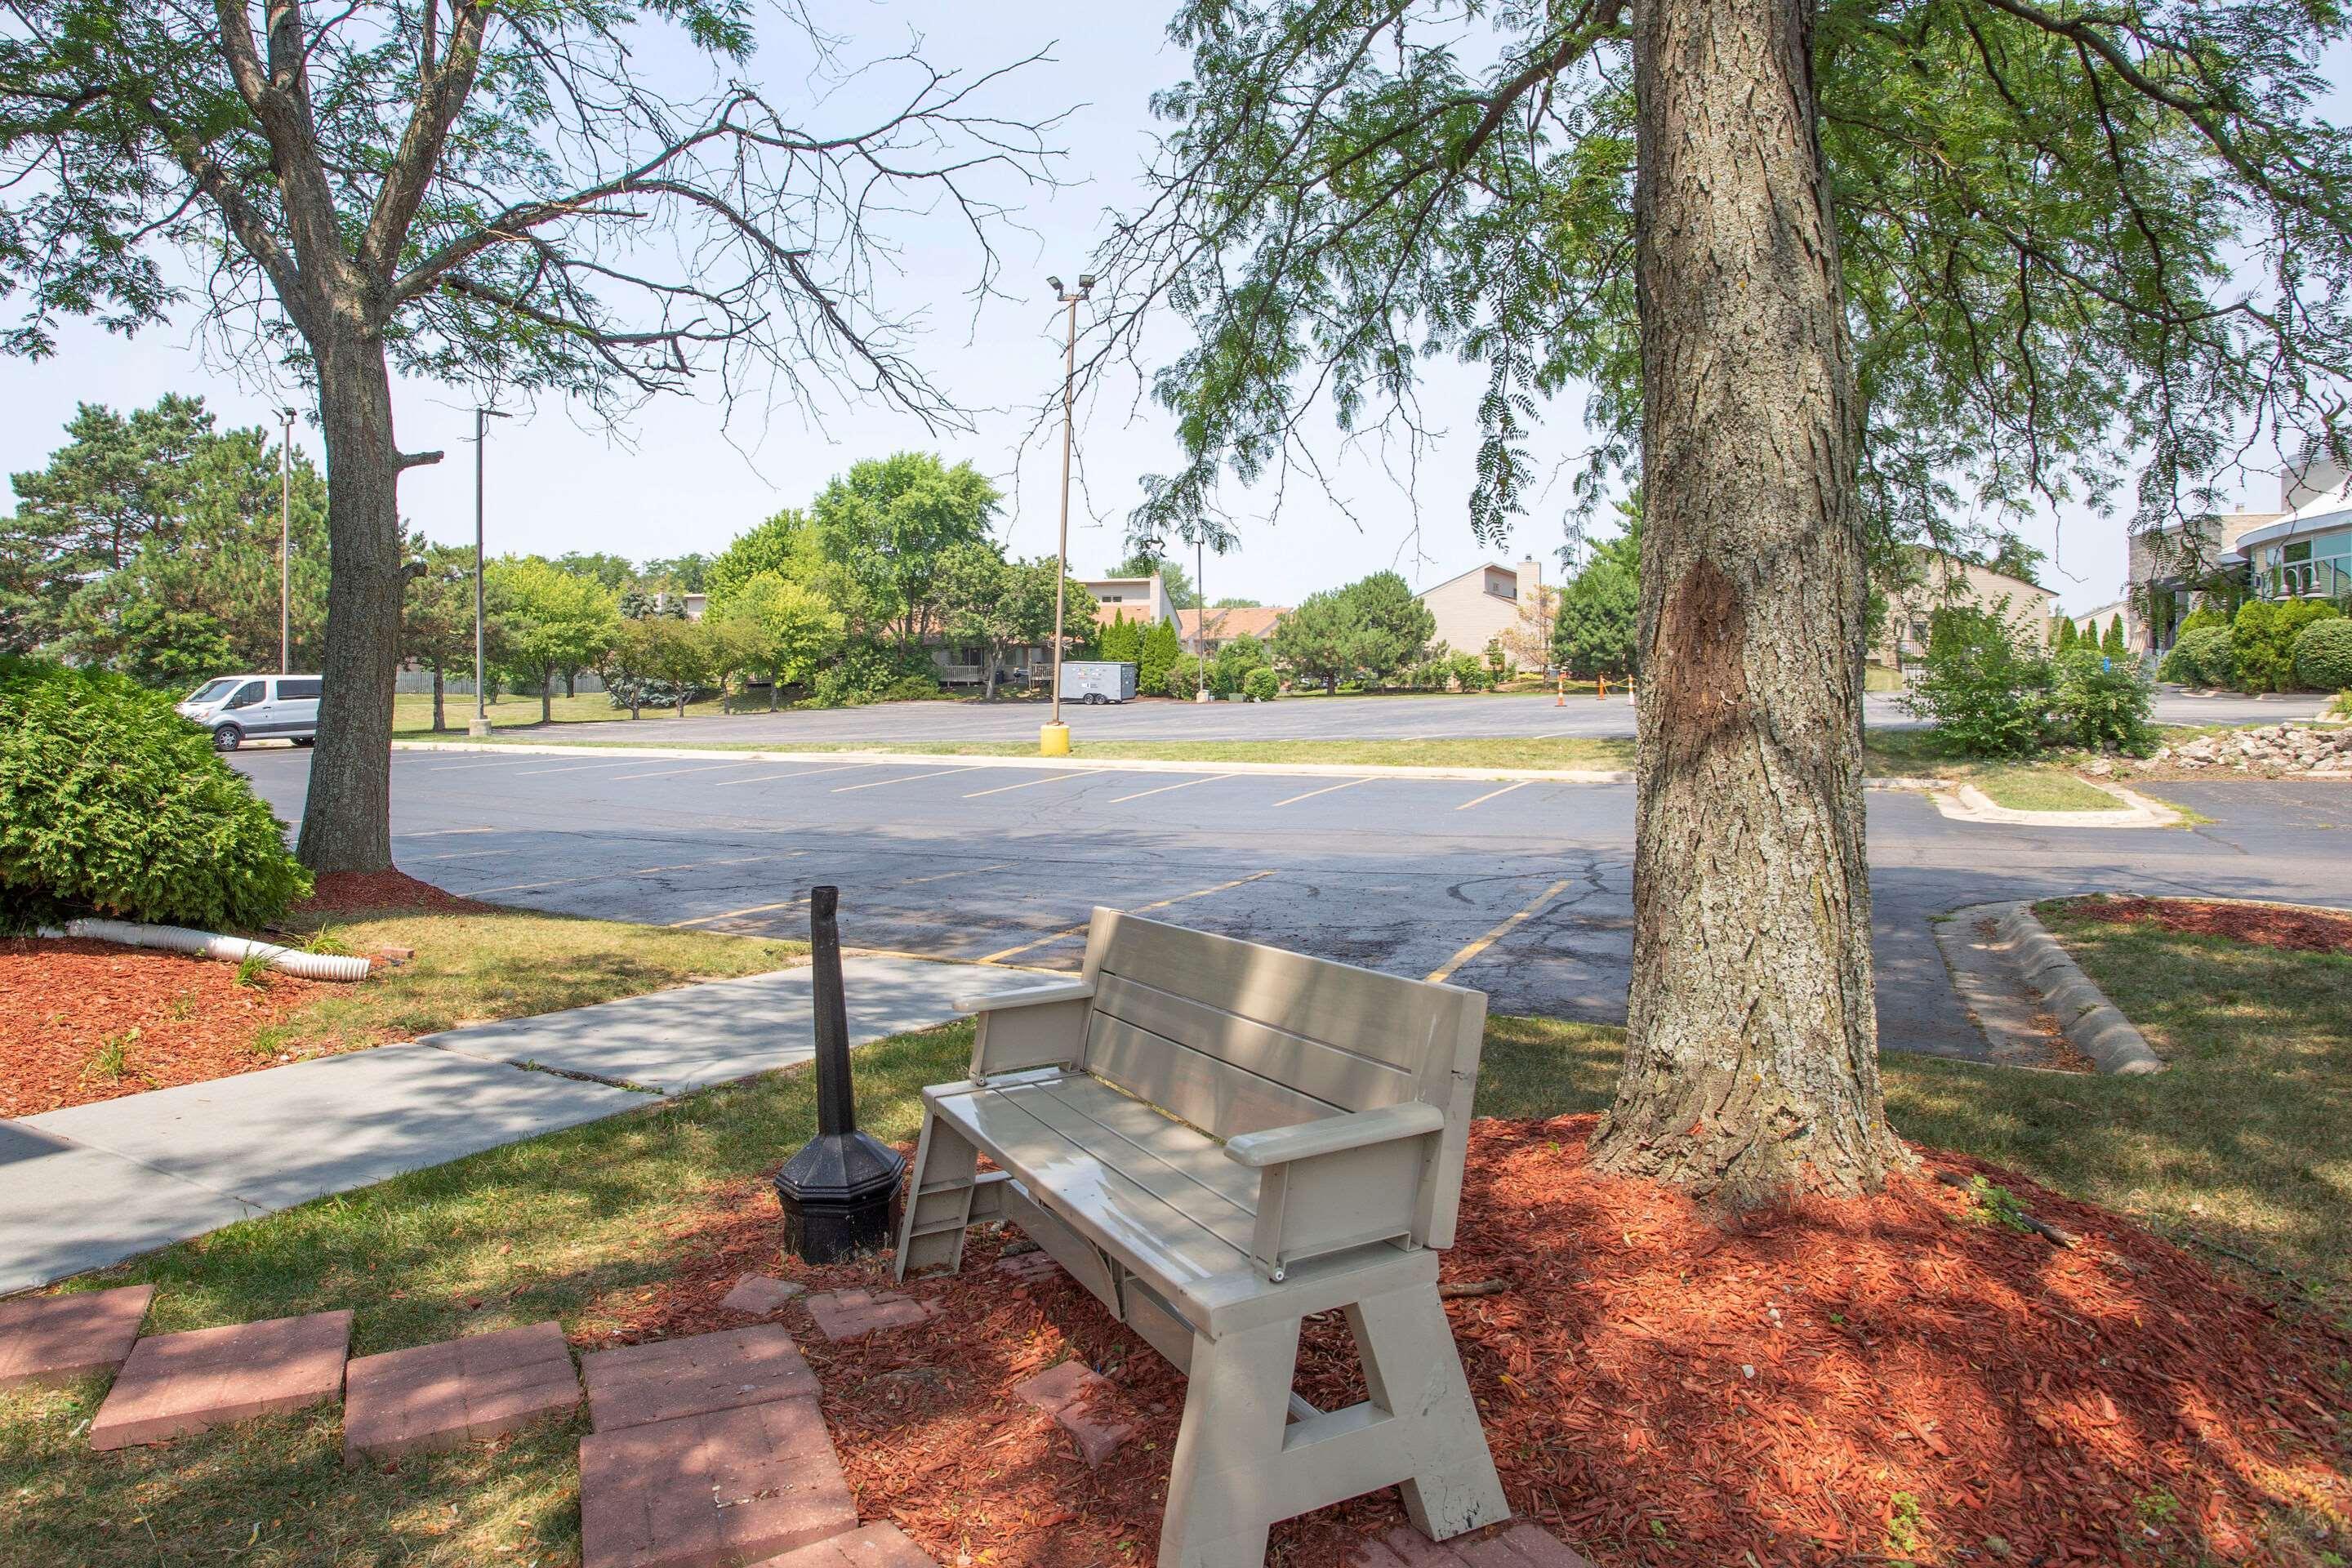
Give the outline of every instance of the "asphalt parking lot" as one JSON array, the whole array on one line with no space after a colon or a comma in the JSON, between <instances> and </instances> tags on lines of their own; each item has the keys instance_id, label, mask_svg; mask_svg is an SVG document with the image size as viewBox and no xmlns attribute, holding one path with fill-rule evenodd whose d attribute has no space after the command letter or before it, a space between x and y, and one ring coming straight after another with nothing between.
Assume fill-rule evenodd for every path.
<instances>
[{"instance_id":1,"label":"asphalt parking lot","mask_svg":"<svg viewBox=\"0 0 2352 1568\"><path fill-rule=\"evenodd\" d=\"M1284 740L1425 740L1492 737L1632 737L1635 709L1617 695L1604 700L1586 692L1559 704L1544 695L1419 695L1288 699L1270 704L1182 703L1163 700L1093 707L1065 703L1064 718L1080 742ZM806 744L992 741L1034 742L1049 711L1043 700L895 703L847 709L671 718L662 715L562 727L561 739L581 742L625 741L681 745L724 743L770 747ZM2326 700L2318 697L2200 698L2167 693L2157 698L2156 719L2164 723L2242 724L2311 717ZM1865 698L1865 724L1903 728L1915 722L1895 696L1881 693Z\"/></svg>"},{"instance_id":2,"label":"asphalt parking lot","mask_svg":"<svg viewBox=\"0 0 2352 1568\"><path fill-rule=\"evenodd\" d=\"M1494 1010L1622 1022L1629 957L1633 795L1631 786L1299 775L1014 768L987 763L803 763L401 752L394 756L394 850L400 868L456 892L535 909L775 935L804 931L809 885L841 886L845 941L864 947L1050 969L1076 967L1087 911L1098 902L1401 973L1445 976L1488 992ZM2342 784L2220 782L2165 786L2162 794L2216 820L2192 830L2042 828L1949 822L1921 795L1878 792L1868 797L1882 1036L1887 1047L1978 1058L1985 1046L1952 994L1931 937L1934 915L1994 899L2120 888L2346 904L2352 897L2352 795ZM283 816L299 816L310 753L255 749L236 759Z\"/></svg>"}]
</instances>

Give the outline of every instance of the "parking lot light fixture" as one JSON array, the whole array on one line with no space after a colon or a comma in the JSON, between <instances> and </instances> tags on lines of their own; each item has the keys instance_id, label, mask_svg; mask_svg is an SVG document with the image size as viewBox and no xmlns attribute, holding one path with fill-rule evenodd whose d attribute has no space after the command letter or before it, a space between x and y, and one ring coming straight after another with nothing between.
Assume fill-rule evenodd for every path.
<instances>
[{"instance_id":1,"label":"parking lot light fixture","mask_svg":"<svg viewBox=\"0 0 2352 1568\"><path fill-rule=\"evenodd\" d=\"M504 413L478 405L476 437L477 454L477 545L474 582L475 655L474 674L476 712L468 723L468 738L488 738L490 729L487 721L486 633L484 573L485 447L488 418L510 416Z\"/></svg>"},{"instance_id":2,"label":"parking lot light fixture","mask_svg":"<svg viewBox=\"0 0 2352 1568\"><path fill-rule=\"evenodd\" d=\"M1040 751L1044 756L1068 755L1071 739L1061 717L1061 693L1066 607L1067 542L1074 427L1075 337L1076 303L1090 294L1095 279L1091 274L1081 274L1076 292L1066 290L1058 276L1046 279L1055 291L1057 301L1066 308L1064 412L1055 633L1052 650L1051 715L1048 723L1041 728Z\"/></svg>"}]
</instances>

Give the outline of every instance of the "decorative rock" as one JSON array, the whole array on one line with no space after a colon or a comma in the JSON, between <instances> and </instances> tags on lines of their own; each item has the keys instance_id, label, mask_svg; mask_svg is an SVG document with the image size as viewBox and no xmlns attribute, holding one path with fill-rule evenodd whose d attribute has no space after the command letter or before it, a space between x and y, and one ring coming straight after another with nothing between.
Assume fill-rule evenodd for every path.
<instances>
[{"instance_id":1,"label":"decorative rock","mask_svg":"<svg viewBox=\"0 0 2352 1568\"><path fill-rule=\"evenodd\" d=\"M0 1390L26 1383L61 1384L120 1366L131 1353L156 1288L152 1284L51 1297L28 1297L0 1303Z\"/></svg>"},{"instance_id":2,"label":"decorative rock","mask_svg":"<svg viewBox=\"0 0 2352 1568\"><path fill-rule=\"evenodd\" d=\"M936 1568L935 1563L891 1523L877 1523L790 1552L753 1566L757 1568Z\"/></svg>"},{"instance_id":3,"label":"decorative rock","mask_svg":"<svg viewBox=\"0 0 2352 1568\"><path fill-rule=\"evenodd\" d=\"M580 1443L583 1568L730 1568L856 1530L857 1516L814 1397L799 1397L596 1432Z\"/></svg>"},{"instance_id":4,"label":"decorative rock","mask_svg":"<svg viewBox=\"0 0 2352 1568\"><path fill-rule=\"evenodd\" d=\"M1091 1396L1110 1387L1107 1381L1076 1361L1062 1363L1013 1386L1014 1395L1050 1415L1076 1438L1082 1457L1090 1468L1097 1467L1135 1432L1131 1424L1088 1413Z\"/></svg>"},{"instance_id":5,"label":"decorative rock","mask_svg":"<svg viewBox=\"0 0 2352 1568\"><path fill-rule=\"evenodd\" d=\"M763 1325L594 1352L581 1358L592 1415L598 1433L816 1394L816 1383L789 1333L778 1326Z\"/></svg>"},{"instance_id":6,"label":"decorative rock","mask_svg":"<svg viewBox=\"0 0 2352 1568\"><path fill-rule=\"evenodd\" d=\"M855 1289L808 1297L807 1306L820 1331L833 1342L860 1337L871 1332L897 1329L922 1322L938 1312L937 1306L897 1294L874 1292Z\"/></svg>"},{"instance_id":7,"label":"decorative rock","mask_svg":"<svg viewBox=\"0 0 2352 1568\"><path fill-rule=\"evenodd\" d=\"M727 1309L755 1316L767 1316L781 1309L784 1304L805 1292L806 1287L799 1283L782 1281L760 1274L747 1274L740 1279L720 1304Z\"/></svg>"},{"instance_id":8,"label":"decorative rock","mask_svg":"<svg viewBox=\"0 0 2352 1568\"><path fill-rule=\"evenodd\" d=\"M99 1450L160 1442L265 1413L299 1408L336 1398L341 1389L352 1313L340 1310L145 1338L136 1344L91 1426L90 1444Z\"/></svg>"},{"instance_id":9,"label":"decorative rock","mask_svg":"<svg viewBox=\"0 0 2352 1568\"><path fill-rule=\"evenodd\" d=\"M346 1465L356 1465L362 1456L383 1458L413 1452L446 1448L504 1434L541 1416L567 1413L577 1406L582 1393L560 1325L549 1321L362 1358L349 1363L344 1427Z\"/></svg>"}]
</instances>

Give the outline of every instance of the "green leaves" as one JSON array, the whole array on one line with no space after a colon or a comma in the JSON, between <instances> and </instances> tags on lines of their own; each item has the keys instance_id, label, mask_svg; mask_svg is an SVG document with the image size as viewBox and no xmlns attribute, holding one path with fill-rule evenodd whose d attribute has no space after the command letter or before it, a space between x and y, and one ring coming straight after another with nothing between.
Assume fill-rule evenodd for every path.
<instances>
[{"instance_id":1,"label":"green leaves","mask_svg":"<svg viewBox=\"0 0 2352 1568\"><path fill-rule=\"evenodd\" d=\"M285 829L245 781L213 752L207 733L173 713L170 701L103 672L0 656L0 930L22 929L87 913L219 930L257 930L310 892L310 879L285 848Z\"/></svg>"},{"instance_id":2,"label":"green leaves","mask_svg":"<svg viewBox=\"0 0 2352 1568\"><path fill-rule=\"evenodd\" d=\"M1883 559L1896 538L1951 542L1970 510L2015 511L2071 499L2107 508L2126 466L2147 458L2137 510L2147 518L2206 510L2245 432L2326 435L2352 360L2352 142L2319 117L2323 52L2347 33L2343 8L2293 0L2132 0L2094 11L2027 0L1823 0L1815 14L1815 68L1864 430L1860 482ZM1632 258L1634 105L1618 7L1192 0L1170 29L1193 54L1192 79L1155 101L1169 128L1150 193L1102 258L1118 299L1167 302L1190 320L1192 342L1154 384L1177 420L1184 466L1151 480L1134 532L1216 531L1219 478L1251 481L1294 460L1301 422L1319 405L1346 430L1379 427L1411 447L1449 417L1415 405L1420 363L1441 356L1480 366L1479 447L1468 504L1474 531L1492 540L1531 504L1552 404L1572 393L1592 439L1577 493L1587 503L1636 460L1641 389Z\"/></svg>"}]
</instances>

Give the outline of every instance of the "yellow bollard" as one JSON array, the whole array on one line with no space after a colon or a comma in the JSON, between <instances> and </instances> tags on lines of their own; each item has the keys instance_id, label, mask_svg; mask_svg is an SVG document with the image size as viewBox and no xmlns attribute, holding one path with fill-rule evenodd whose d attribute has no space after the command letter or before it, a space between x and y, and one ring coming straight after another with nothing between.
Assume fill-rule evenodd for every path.
<instances>
[{"instance_id":1,"label":"yellow bollard","mask_svg":"<svg viewBox=\"0 0 2352 1568\"><path fill-rule=\"evenodd\" d=\"M1564 670L1559 675L1555 707L1565 707L1565 675Z\"/></svg>"},{"instance_id":2,"label":"yellow bollard","mask_svg":"<svg viewBox=\"0 0 2352 1568\"><path fill-rule=\"evenodd\" d=\"M1605 675L1597 677L1597 700L1606 700L1607 691L1607 683Z\"/></svg>"},{"instance_id":3,"label":"yellow bollard","mask_svg":"<svg viewBox=\"0 0 2352 1568\"><path fill-rule=\"evenodd\" d=\"M1068 726L1061 723L1048 723L1040 727L1040 754L1044 756L1067 756L1072 752Z\"/></svg>"}]
</instances>

